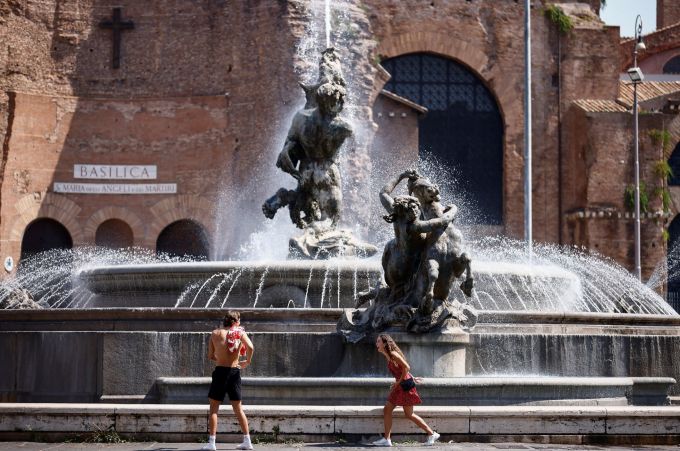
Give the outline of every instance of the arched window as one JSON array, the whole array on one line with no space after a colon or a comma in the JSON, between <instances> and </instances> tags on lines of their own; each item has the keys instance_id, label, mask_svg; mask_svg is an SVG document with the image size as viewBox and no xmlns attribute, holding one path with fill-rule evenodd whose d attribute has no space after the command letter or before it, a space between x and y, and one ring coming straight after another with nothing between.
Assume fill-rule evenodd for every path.
<instances>
[{"instance_id":1,"label":"arched window","mask_svg":"<svg viewBox=\"0 0 680 451\"><path fill-rule=\"evenodd\" d=\"M186 256L198 259L206 259L209 255L209 242L207 234L201 225L192 220L184 219L170 224L161 232L157 240L156 247L157 253L165 253L174 256Z\"/></svg>"},{"instance_id":2,"label":"arched window","mask_svg":"<svg viewBox=\"0 0 680 451\"><path fill-rule=\"evenodd\" d=\"M498 105L483 81L465 66L449 59L426 53L416 53L399 56L385 60L381 64L392 76L384 89L428 108L428 113L419 119L419 153L428 152L433 154L457 175L457 188L465 191L478 210L478 223L501 224L503 219L503 122Z\"/></svg>"},{"instance_id":3,"label":"arched window","mask_svg":"<svg viewBox=\"0 0 680 451\"><path fill-rule=\"evenodd\" d=\"M53 249L71 249L73 245L71 236L66 228L56 220L48 218L42 218L32 221L26 228L22 239L21 250L21 260L35 254Z\"/></svg>"},{"instance_id":4,"label":"arched window","mask_svg":"<svg viewBox=\"0 0 680 451\"><path fill-rule=\"evenodd\" d=\"M666 74L680 74L680 55L674 57L665 64L663 68L663 73Z\"/></svg>"},{"instance_id":5,"label":"arched window","mask_svg":"<svg viewBox=\"0 0 680 451\"><path fill-rule=\"evenodd\" d=\"M680 143L678 143L675 148L670 157L668 161L670 167L673 173L673 177L669 181L669 185L677 186L680 185Z\"/></svg>"},{"instance_id":6,"label":"arched window","mask_svg":"<svg viewBox=\"0 0 680 451\"><path fill-rule=\"evenodd\" d=\"M109 219L100 224L95 233L95 244L98 246L106 247L114 249L118 249L130 247L133 245L133 232L129 225L120 219Z\"/></svg>"}]
</instances>

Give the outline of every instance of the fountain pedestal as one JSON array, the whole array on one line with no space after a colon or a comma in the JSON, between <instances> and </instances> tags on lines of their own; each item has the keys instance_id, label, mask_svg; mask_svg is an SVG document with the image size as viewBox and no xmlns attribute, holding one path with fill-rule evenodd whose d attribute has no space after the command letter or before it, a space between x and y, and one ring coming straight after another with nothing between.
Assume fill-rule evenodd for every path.
<instances>
[{"instance_id":1,"label":"fountain pedestal","mask_svg":"<svg viewBox=\"0 0 680 451\"><path fill-rule=\"evenodd\" d=\"M459 327L437 334L410 334L406 333L394 334L393 337L408 356L412 375L424 377L461 377L466 375L466 350L470 343L470 336Z\"/></svg>"},{"instance_id":2,"label":"fountain pedestal","mask_svg":"<svg viewBox=\"0 0 680 451\"><path fill-rule=\"evenodd\" d=\"M470 343L470 335L459 327L454 327L437 334L413 334L400 331L387 331L393 338L408 358L412 374L417 377L434 377L438 378L455 377L461 377L466 375L466 350ZM337 373L346 376L373 375L385 373L385 363L383 358L376 359L375 343L377 335L372 333L357 343L345 343L342 362Z\"/></svg>"}]
</instances>

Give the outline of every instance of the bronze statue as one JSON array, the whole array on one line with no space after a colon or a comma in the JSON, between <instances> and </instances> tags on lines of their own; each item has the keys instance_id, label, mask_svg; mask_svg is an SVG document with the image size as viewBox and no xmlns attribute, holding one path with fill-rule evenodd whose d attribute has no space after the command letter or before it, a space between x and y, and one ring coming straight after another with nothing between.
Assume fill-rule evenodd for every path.
<instances>
[{"instance_id":1,"label":"bronze statue","mask_svg":"<svg viewBox=\"0 0 680 451\"><path fill-rule=\"evenodd\" d=\"M458 209L454 204L444 207L440 204L439 188L414 170L404 172L384 186L380 193L381 202L388 213L384 218L394 226L395 238L385 245L382 261L384 276L384 284L358 294L356 309L352 312L347 311L338 324L338 328L352 341L358 340L370 331L378 331L402 323L409 332L425 332L446 326L451 318L458 326L471 327L476 319L474 311L466 305L448 299L453 281L465 272L467 277L460 287L467 297L472 296L473 283L470 258L461 250L462 234L452 224ZM409 192L414 195L392 197L392 192L403 179L408 179ZM357 309L369 300L374 302L366 311Z\"/></svg>"},{"instance_id":2,"label":"bronze statue","mask_svg":"<svg viewBox=\"0 0 680 451\"><path fill-rule=\"evenodd\" d=\"M420 270L422 274L419 281L427 286L419 288L424 291L422 308L426 312L432 310L432 299L447 299L452 285L452 280L458 278L465 272L467 277L460 287L467 297L471 296L473 285L473 279L471 273L471 261L461 248L463 238L461 232L450 222L446 227L433 231L429 236ZM440 197L439 188L428 179L415 173L408 178L408 192L415 196L420 203L424 219L440 218L447 214L456 215L457 207L453 204L443 207L440 203Z\"/></svg>"},{"instance_id":3,"label":"bronze statue","mask_svg":"<svg viewBox=\"0 0 680 451\"><path fill-rule=\"evenodd\" d=\"M352 134L350 124L340 117L347 93L345 81L342 76L338 55L334 49L330 48L323 52L319 72L319 81L312 85L302 85L307 99L305 107L296 113L276 165L298 181L295 190L279 189L275 195L266 200L262 207L263 212L267 218L273 218L280 208L288 206L292 222L305 233L300 237L290 239L289 247L291 256L306 258L325 258L338 255L350 255L369 256L378 252L375 246L361 242L348 231L337 229L341 216L342 191L341 176L337 161L339 149Z\"/></svg>"}]
</instances>

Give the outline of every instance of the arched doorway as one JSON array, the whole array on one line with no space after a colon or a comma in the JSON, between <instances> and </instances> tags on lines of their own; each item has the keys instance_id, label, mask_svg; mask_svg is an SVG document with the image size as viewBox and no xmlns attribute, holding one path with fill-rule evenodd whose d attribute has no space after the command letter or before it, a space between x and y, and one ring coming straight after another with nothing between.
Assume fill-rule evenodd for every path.
<instances>
[{"instance_id":1,"label":"arched doorway","mask_svg":"<svg viewBox=\"0 0 680 451\"><path fill-rule=\"evenodd\" d=\"M667 268L668 272L667 295L667 300L676 311L680 311L680 215L677 215L670 224L668 228L669 236L667 255Z\"/></svg>"},{"instance_id":2,"label":"arched doorway","mask_svg":"<svg viewBox=\"0 0 680 451\"><path fill-rule=\"evenodd\" d=\"M119 249L133 246L134 239L132 230L127 223L119 219L109 219L100 224L95 233L95 244L98 246L114 249Z\"/></svg>"},{"instance_id":3,"label":"arched doorway","mask_svg":"<svg viewBox=\"0 0 680 451\"><path fill-rule=\"evenodd\" d=\"M67 229L60 223L54 219L46 218L39 218L30 223L26 228L22 239L21 250L21 260L41 252L47 251L53 249L71 249L73 245L71 236Z\"/></svg>"},{"instance_id":4,"label":"arched doorway","mask_svg":"<svg viewBox=\"0 0 680 451\"><path fill-rule=\"evenodd\" d=\"M172 223L163 229L159 235L156 245L156 249L157 253L165 253L174 256L187 256L196 259L207 259L209 254L209 241L206 233L202 226L193 220L183 219Z\"/></svg>"},{"instance_id":5,"label":"arched doorway","mask_svg":"<svg viewBox=\"0 0 680 451\"><path fill-rule=\"evenodd\" d=\"M479 77L465 66L450 59L427 53L412 53L384 60L381 64L392 76L383 89L427 108L428 112L419 119L419 153L429 152L454 171L457 176L459 189L463 190L478 210L475 222L498 225L503 223L503 120L498 105L490 91Z\"/></svg>"}]
</instances>

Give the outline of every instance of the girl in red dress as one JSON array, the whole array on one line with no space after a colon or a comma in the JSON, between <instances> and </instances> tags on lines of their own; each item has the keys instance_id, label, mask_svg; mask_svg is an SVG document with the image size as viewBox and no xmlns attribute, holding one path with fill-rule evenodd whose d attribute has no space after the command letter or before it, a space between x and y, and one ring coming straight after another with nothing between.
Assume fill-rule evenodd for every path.
<instances>
[{"instance_id":1,"label":"girl in red dress","mask_svg":"<svg viewBox=\"0 0 680 451\"><path fill-rule=\"evenodd\" d=\"M384 355L388 363L388 369L395 378L395 382L392 386L386 403L383 410L384 414L384 437L372 444L379 446L391 447L392 413L396 406L402 406L405 416L428 434L426 445L431 447L440 436L427 425L424 420L413 412L413 406L422 402L417 392L415 384L406 392L399 383L411 379L415 382L420 382L419 378L414 378L409 372L410 368L403 353L388 334L380 334L376 341L377 350Z\"/></svg>"}]
</instances>

